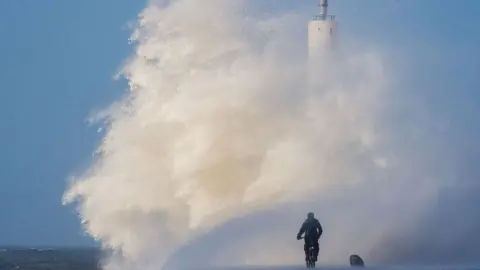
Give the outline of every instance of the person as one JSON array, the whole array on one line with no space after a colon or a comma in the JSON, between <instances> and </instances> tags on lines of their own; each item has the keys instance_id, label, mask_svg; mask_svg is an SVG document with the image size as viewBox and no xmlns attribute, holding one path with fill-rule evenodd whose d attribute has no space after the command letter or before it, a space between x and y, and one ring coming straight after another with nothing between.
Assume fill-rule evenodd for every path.
<instances>
[{"instance_id":1,"label":"person","mask_svg":"<svg viewBox=\"0 0 480 270\"><path fill-rule=\"evenodd\" d=\"M303 233L305 233L304 242L305 259L308 260L308 253L309 243L313 243L314 249L315 261L317 261L317 257L319 252L319 239L323 233L323 229L320 223L314 216L314 212L309 212L307 215L307 218L303 223L297 235L297 240L300 240Z\"/></svg>"}]
</instances>

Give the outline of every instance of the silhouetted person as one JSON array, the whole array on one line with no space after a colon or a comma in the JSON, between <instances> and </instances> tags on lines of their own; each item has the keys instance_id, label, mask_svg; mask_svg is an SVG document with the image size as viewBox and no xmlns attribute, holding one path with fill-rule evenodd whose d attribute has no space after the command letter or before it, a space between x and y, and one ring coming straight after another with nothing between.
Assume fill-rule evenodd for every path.
<instances>
[{"instance_id":1,"label":"silhouetted person","mask_svg":"<svg viewBox=\"0 0 480 270\"><path fill-rule=\"evenodd\" d=\"M315 261L316 263L319 250L319 245L318 241L323 232L322 226L318 220L314 217L314 213L310 212L307 215L307 219L303 223L297 235L297 240L300 240L303 233L306 233L304 238L305 242L304 247L305 255L305 259L308 260L308 249L311 244L314 248L314 253Z\"/></svg>"}]
</instances>

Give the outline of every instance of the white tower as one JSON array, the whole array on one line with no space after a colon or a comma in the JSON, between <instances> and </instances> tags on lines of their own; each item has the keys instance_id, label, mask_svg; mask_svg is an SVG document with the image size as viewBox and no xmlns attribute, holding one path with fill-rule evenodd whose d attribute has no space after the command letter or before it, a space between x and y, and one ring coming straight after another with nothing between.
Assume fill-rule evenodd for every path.
<instances>
[{"instance_id":1,"label":"white tower","mask_svg":"<svg viewBox=\"0 0 480 270\"><path fill-rule=\"evenodd\" d=\"M334 16L328 14L328 0L320 0L320 13L316 15L309 21L308 28L308 40L309 58L314 59L320 57L329 51L330 51L336 47L337 39L338 24Z\"/></svg>"}]
</instances>

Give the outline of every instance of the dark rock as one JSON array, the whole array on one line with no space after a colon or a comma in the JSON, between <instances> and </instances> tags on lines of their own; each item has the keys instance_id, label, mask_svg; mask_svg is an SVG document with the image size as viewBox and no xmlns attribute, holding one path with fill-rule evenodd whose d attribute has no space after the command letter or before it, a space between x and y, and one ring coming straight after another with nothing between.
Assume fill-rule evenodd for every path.
<instances>
[{"instance_id":1,"label":"dark rock","mask_svg":"<svg viewBox=\"0 0 480 270\"><path fill-rule=\"evenodd\" d=\"M363 259L358 255L354 254L350 256L350 265L353 267L364 267L364 263Z\"/></svg>"}]
</instances>

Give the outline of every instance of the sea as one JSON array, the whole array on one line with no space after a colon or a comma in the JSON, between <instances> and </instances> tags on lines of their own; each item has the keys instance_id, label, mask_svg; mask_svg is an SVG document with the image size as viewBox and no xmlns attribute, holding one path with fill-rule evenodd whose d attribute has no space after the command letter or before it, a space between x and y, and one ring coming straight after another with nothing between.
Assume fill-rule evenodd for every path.
<instances>
[{"instance_id":1,"label":"sea","mask_svg":"<svg viewBox=\"0 0 480 270\"><path fill-rule=\"evenodd\" d=\"M17 270L24 269L47 270L89 270L100 269L99 264L101 254L99 250L94 248L20 248L0 248L0 270L6 270L13 269Z\"/></svg>"}]
</instances>

